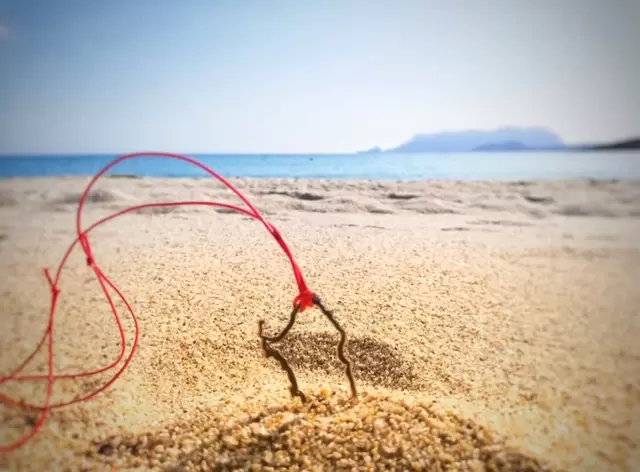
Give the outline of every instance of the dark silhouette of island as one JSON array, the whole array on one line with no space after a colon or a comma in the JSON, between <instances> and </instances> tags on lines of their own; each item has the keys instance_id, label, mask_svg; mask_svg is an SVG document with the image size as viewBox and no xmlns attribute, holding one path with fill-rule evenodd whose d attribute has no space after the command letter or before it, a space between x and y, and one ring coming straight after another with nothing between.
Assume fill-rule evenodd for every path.
<instances>
[{"instance_id":1,"label":"dark silhouette of island","mask_svg":"<svg viewBox=\"0 0 640 472\"><path fill-rule=\"evenodd\" d=\"M610 150L640 150L640 138L635 138L631 139L624 140L601 144L588 146L584 147L583 150L591 151Z\"/></svg>"},{"instance_id":2,"label":"dark silhouette of island","mask_svg":"<svg viewBox=\"0 0 640 472\"><path fill-rule=\"evenodd\" d=\"M640 138L635 138L607 143L593 144L566 144L558 134L544 127L504 127L493 130L467 130L417 134L406 142L396 147L385 150L375 147L368 150L359 152L358 154L384 153L417 153L440 152L511 152L526 151L535 152L605 150L640 150Z\"/></svg>"}]
</instances>

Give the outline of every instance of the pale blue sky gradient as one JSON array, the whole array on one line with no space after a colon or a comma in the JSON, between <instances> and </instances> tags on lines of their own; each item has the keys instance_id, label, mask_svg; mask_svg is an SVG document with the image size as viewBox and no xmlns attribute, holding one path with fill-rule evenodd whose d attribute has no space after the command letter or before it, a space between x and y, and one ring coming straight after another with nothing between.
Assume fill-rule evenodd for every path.
<instances>
[{"instance_id":1,"label":"pale blue sky gradient","mask_svg":"<svg viewBox=\"0 0 640 472\"><path fill-rule=\"evenodd\" d=\"M251 153L350 152L375 146L392 147L410 138L414 133L471 128L487 129L505 125L550 127L568 142L592 142L640 134L640 1L636 0L385 0L271 0L0 0L0 153L121 152L150 149L183 152L247 152Z\"/></svg>"}]
</instances>

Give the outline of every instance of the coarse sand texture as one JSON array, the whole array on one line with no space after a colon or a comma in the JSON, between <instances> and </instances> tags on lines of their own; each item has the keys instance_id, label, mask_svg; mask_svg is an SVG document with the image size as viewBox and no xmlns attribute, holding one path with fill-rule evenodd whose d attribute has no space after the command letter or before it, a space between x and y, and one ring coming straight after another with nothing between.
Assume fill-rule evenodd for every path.
<instances>
[{"instance_id":1,"label":"coarse sand texture","mask_svg":"<svg viewBox=\"0 0 640 472\"><path fill-rule=\"evenodd\" d=\"M92 231L89 237L96 262L126 297L138 319L141 341L130 365L113 385L90 401L53 410L38 435L22 447L0 457L0 469L12 471L77 470L215 470L640 471L640 292L640 181L343 181L288 179L230 179L281 232L313 292L317 293L348 336L344 352L351 363L358 397L355 401L337 349L340 334L317 306L305 309L280 343L266 343L286 359L307 402L291 397L289 378L276 357L266 357L258 330L261 319L265 336L274 337L286 327L297 288L289 260L261 223L225 208L183 206L144 209L124 215ZM41 268L54 268L75 236L75 211L86 177L7 179L0 183L0 349L0 375L6 376L32 351L45 331L51 293ZM54 332L54 371L63 374L101 368L120 356L120 333L102 290L80 247L75 248L61 277ZM153 201L214 200L238 204L238 199L214 179L104 177L89 195L83 215L84 226L131 205ZM0 403L0 443L6 444L30 431L38 413ZM56 381L52 401L65 401L98 388L114 374L110 371L81 379ZM0 393L38 403L44 400L46 381L19 382L0 384ZM135 326L123 303L115 296L129 353ZM47 372L44 348L25 370L26 374Z\"/></svg>"}]
</instances>

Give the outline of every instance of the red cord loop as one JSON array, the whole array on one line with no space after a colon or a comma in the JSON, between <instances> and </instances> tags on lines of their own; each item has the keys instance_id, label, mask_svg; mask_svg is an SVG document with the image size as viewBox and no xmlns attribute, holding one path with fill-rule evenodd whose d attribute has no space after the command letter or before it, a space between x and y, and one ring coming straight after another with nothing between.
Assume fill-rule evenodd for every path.
<instances>
[{"instance_id":1,"label":"red cord loop","mask_svg":"<svg viewBox=\"0 0 640 472\"><path fill-rule=\"evenodd\" d=\"M42 427L51 409L62 407L91 399L112 385L122 374L131 362L139 342L139 325L132 308L122 293L95 262L87 234L98 226L120 216L143 208L185 205L200 205L230 209L259 220L274 238L290 261L299 294L294 300L295 305L300 305L300 312L314 305L315 294L309 290L299 267L279 231L261 215L248 199L223 177L205 165L189 157L173 153L139 152L122 155L113 160L94 176L80 197L76 217L76 238L67 249L53 278L46 267L44 271L52 294L47 327L37 346L28 357L10 373L5 376L0 376L0 385L10 381L26 381L33 380L46 381L46 395L43 404L36 404L20 400L16 400L0 392L0 404L16 405L40 411L39 416L31 431L9 444L0 444L0 453L7 453L22 446L34 437ZM86 256L87 265L93 268L97 280L110 307L119 332L120 340L120 352L118 357L108 365L99 369L76 373L60 374L54 373L54 340L53 331L57 299L60 292L58 285L62 271L76 243L79 243ZM118 163L128 159L144 156L154 156L172 158L193 164L220 181L239 197L248 208L244 208L226 203L207 201L189 201L148 203L134 206L121 210L98 221L83 231L81 223L82 208L92 187L99 178ZM115 368L117 368L111 379L92 392L75 395L71 400L52 403L53 387L56 380L64 378L70 379L100 374ZM126 356L126 341L123 325L113 299L114 293L120 298L132 318L135 330L130 351ZM47 374L27 374L19 375L44 345L47 345Z\"/></svg>"}]
</instances>

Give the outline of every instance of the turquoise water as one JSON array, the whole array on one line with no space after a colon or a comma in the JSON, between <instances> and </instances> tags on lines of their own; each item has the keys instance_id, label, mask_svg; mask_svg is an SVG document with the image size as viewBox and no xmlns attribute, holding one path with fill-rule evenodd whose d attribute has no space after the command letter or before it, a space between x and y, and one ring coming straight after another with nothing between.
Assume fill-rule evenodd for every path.
<instances>
[{"instance_id":1,"label":"turquoise water","mask_svg":"<svg viewBox=\"0 0 640 472\"><path fill-rule=\"evenodd\" d=\"M640 179L640 152L577 152L513 153L502 152L498 153L463 153L320 155L190 155L227 177L281 177L344 179L389 179L400 180L423 179L516 179L559 178L626 179ZM31 176L94 175L117 155L38 155L34 156L0 156L0 178ZM202 176L207 175L198 168L185 162L162 157L142 157L122 162L114 167L109 173L175 177Z\"/></svg>"}]
</instances>

